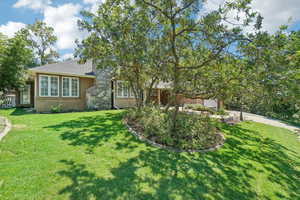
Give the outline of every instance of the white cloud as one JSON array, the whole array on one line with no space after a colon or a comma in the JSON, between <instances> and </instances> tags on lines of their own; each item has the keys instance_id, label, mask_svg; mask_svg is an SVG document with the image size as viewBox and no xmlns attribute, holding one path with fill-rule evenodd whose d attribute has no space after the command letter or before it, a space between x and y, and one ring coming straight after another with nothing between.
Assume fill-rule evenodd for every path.
<instances>
[{"instance_id":1,"label":"white cloud","mask_svg":"<svg viewBox=\"0 0 300 200\"><path fill-rule=\"evenodd\" d=\"M1 25L0 28L0 32L4 34L5 35L6 35L10 38L14 37L14 34L18 31L26 26L24 23L10 21L5 25Z\"/></svg>"},{"instance_id":2,"label":"white cloud","mask_svg":"<svg viewBox=\"0 0 300 200\"><path fill-rule=\"evenodd\" d=\"M287 24L290 17L292 17L293 21L294 22L295 22L300 20L300 11L299 13L300 5L300 1L298 0L267 0L261 1L263 0L254 0L252 4L254 9L260 12L264 18L263 24L263 28L268 31L273 32L277 30L280 25Z\"/></svg>"},{"instance_id":3,"label":"white cloud","mask_svg":"<svg viewBox=\"0 0 300 200\"><path fill-rule=\"evenodd\" d=\"M92 4L103 1L101 0L83 0L84 3L88 4Z\"/></svg>"},{"instance_id":4,"label":"white cloud","mask_svg":"<svg viewBox=\"0 0 300 200\"><path fill-rule=\"evenodd\" d=\"M220 5L222 5L223 4L225 0L210 0L206 2L203 7L203 11L206 12L210 12L218 9Z\"/></svg>"},{"instance_id":5,"label":"white cloud","mask_svg":"<svg viewBox=\"0 0 300 200\"><path fill-rule=\"evenodd\" d=\"M80 19L78 15L81 9L80 5L76 4L68 3L70 4L66 4L56 7L50 7L52 6L47 7L44 11L44 20L46 23L54 28L54 31L58 39L57 44L57 48L60 49L72 49L76 47L75 40L78 39L82 39L85 35L85 33L79 30L77 25L77 21Z\"/></svg>"},{"instance_id":6,"label":"white cloud","mask_svg":"<svg viewBox=\"0 0 300 200\"><path fill-rule=\"evenodd\" d=\"M66 53L68 54L65 54L62 56L61 57L62 62L64 60L70 59L74 59L74 55L71 53Z\"/></svg>"},{"instance_id":7,"label":"white cloud","mask_svg":"<svg viewBox=\"0 0 300 200\"><path fill-rule=\"evenodd\" d=\"M272 33L278 29L280 25L286 24L289 22L289 18L292 17L294 23L295 22L300 20L300 14L299 10L300 6L300 1L298 0L262 0L253 0L252 5L252 7L254 11L258 11L264 18L263 23L263 29ZM209 0L204 7L205 12L212 11L218 9L219 5L223 4L225 0ZM234 15L232 12L229 17L234 17Z\"/></svg>"},{"instance_id":8,"label":"white cloud","mask_svg":"<svg viewBox=\"0 0 300 200\"><path fill-rule=\"evenodd\" d=\"M12 6L15 8L22 8L20 7L30 8L34 10L42 10L46 8L47 6L51 5L52 1L53 0L19 0Z\"/></svg>"}]
</instances>

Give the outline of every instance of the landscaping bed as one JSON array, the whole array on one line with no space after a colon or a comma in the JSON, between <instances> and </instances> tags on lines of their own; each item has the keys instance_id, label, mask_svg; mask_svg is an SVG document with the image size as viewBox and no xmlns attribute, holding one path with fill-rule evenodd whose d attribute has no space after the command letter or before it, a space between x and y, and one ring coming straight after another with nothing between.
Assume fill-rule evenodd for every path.
<instances>
[{"instance_id":1,"label":"landscaping bed","mask_svg":"<svg viewBox=\"0 0 300 200\"><path fill-rule=\"evenodd\" d=\"M125 118L125 122L141 137L153 142L154 143L170 149L171 148L180 151L199 151L203 150L214 149L220 146L224 143L224 138L218 127L219 123L218 120L213 119L205 115L193 114L194 113L179 112L175 128L172 120L173 112L175 111L166 111L153 107L146 107L139 111L135 109L130 109Z\"/></svg>"}]
</instances>

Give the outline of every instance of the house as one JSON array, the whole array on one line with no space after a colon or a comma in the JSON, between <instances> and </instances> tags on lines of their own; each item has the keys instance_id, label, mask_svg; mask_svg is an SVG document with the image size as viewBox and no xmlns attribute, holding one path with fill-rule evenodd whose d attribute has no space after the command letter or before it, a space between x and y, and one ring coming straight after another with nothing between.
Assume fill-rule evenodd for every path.
<instances>
[{"instance_id":1,"label":"house","mask_svg":"<svg viewBox=\"0 0 300 200\"><path fill-rule=\"evenodd\" d=\"M66 61L61 63L49 64L29 69L30 77L25 87L21 90L17 92L16 99L16 103L17 107L32 107L38 112L49 112L53 108L59 106L64 111L80 111L90 109L102 109L123 108L134 107L136 102L133 92L126 85L123 81L113 79L113 76L110 69L97 69L90 60L84 64L78 64L77 61ZM167 104L169 100L169 90L167 84L162 83L157 85L151 95L151 99L158 104ZM192 104L197 103L204 103L203 99L190 99L182 96L178 96L180 102Z\"/></svg>"}]
</instances>

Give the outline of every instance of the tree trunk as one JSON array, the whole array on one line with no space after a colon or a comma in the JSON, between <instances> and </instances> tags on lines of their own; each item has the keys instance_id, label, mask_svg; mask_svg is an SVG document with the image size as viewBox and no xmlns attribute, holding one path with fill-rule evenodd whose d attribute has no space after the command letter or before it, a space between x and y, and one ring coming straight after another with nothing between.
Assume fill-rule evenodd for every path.
<instances>
[{"instance_id":1,"label":"tree trunk","mask_svg":"<svg viewBox=\"0 0 300 200\"><path fill-rule=\"evenodd\" d=\"M174 57L174 61L173 74L174 78L173 87L173 101L175 105L175 110L173 114L172 121L173 123L172 132L175 136L176 138L177 128L177 118L179 110L179 103L177 97L179 93L179 82L180 78L179 65L179 56L177 55L176 44L176 27L175 18L174 16L171 20L171 29L172 27L171 41L172 53Z\"/></svg>"},{"instance_id":2,"label":"tree trunk","mask_svg":"<svg viewBox=\"0 0 300 200\"><path fill-rule=\"evenodd\" d=\"M242 109L240 112L240 121L244 121Z\"/></svg>"},{"instance_id":3,"label":"tree trunk","mask_svg":"<svg viewBox=\"0 0 300 200\"><path fill-rule=\"evenodd\" d=\"M224 108L224 101L222 100L218 100L218 110L223 110Z\"/></svg>"},{"instance_id":4,"label":"tree trunk","mask_svg":"<svg viewBox=\"0 0 300 200\"><path fill-rule=\"evenodd\" d=\"M145 101L146 105L147 105L152 102L150 102L151 93L153 89L153 88L156 83L158 79L156 76L151 82L151 83L148 89L147 90L146 95L148 95L144 98L146 98Z\"/></svg>"},{"instance_id":5,"label":"tree trunk","mask_svg":"<svg viewBox=\"0 0 300 200\"><path fill-rule=\"evenodd\" d=\"M240 121L244 121L243 112L243 105L244 104L240 103Z\"/></svg>"}]
</instances>

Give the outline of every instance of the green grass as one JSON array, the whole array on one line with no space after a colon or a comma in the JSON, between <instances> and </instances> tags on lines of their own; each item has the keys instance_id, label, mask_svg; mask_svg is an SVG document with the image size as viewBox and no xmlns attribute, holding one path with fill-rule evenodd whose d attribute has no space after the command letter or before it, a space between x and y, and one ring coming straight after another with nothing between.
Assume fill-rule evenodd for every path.
<instances>
[{"instance_id":1,"label":"green grass","mask_svg":"<svg viewBox=\"0 0 300 200\"><path fill-rule=\"evenodd\" d=\"M58 114L27 114L20 110L11 110L0 110L0 115L6 116L13 122L13 129L0 143L0 199L45 200L76 199L80 200L95 199L185 199L221 199L239 200L248 199L286 199L295 200L300 199L300 144L297 140L295 135L287 130L256 123L246 122L232 127L228 126L222 127L227 139L224 147L218 151L205 154L197 153L191 154L185 153L177 154L155 148L137 140L125 129L121 122L122 111L110 111Z\"/></svg>"}]
</instances>

